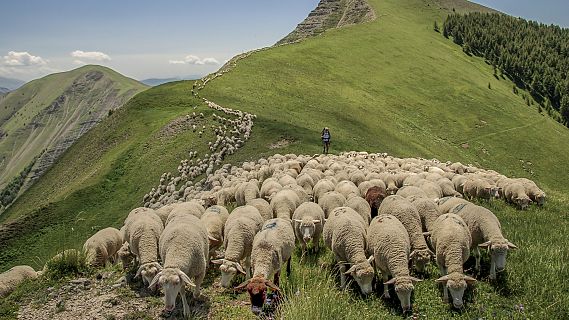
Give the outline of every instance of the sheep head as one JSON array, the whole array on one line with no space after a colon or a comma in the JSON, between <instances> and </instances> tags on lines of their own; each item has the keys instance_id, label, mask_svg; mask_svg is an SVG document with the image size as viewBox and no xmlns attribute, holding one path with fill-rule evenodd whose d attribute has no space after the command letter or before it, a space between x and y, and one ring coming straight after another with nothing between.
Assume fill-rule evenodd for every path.
<instances>
[{"instance_id":1,"label":"sheep head","mask_svg":"<svg viewBox=\"0 0 569 320\"><path fill-rule=\"evenodd\" d=\"M422 249L414 250L409 256L409 260L412 260L415 267L418 272L424 272L425 266L432 260L430 259L436 255L433 252L427 248Z\"/></svg>"},{"instance_id":2,"label":"sheep head","mask_svg":"<svg viewBox=\"0 0 569 320\"><path fill-rule=\"evenodd\" d=\"M508 250L517 249L517 246L510 242L506 239L500 239L502 240L488 241L484 243L480 244L479 243L479 247L488 249L491 257L491 262L495 265L497 272L503 271L505 268L507 254Z\"/></svg>"},{"instance_id":3,"label":"sheep head","mask_svg":"<svg viewBox=\"0 0 569 320\"><path fill-rule=\"evenodd\" d=\"M247 273L245 271L239 263L240 262L235 262L230 260L222 259L218 259L210 261L215 264L220 264L220 270L222 275L221 282L221 286L225 288L229 288L231 286L231 282L233 278L238 272L245 274Z\"/></svg>"},{"instance_id":4,"label":"sheep head","mask_svg":"<svg viewBox=\"0 0 569 320\"><path fill-rule=\"evenodd\" d=\"M135 278L142 276L143 282L145 284L149 284L162 269L162 266L157 262L149 262L151 263L147 263L140 265L135 276Z\"/></svg>"},{"instance_id":5,"label":"sheep head","mask_svg":"<svg viewBox=\"0 0 569 320\"><path fill-rule=\"evenodd\" d=\"M436 280L438 282L443 284L450 292L452 299L453 306L456 308L462 308L463 304L463 296L468 284L472 284L476 282L476 279L465 275L461 273L456 272L444 276Z\"/></svg>"},{"instance_id":6,"label":"sheep head","mask_svg":"<svg viewBox=\"0 0 569 320\"><path fill-rule=\"evenodd\" d=\"M372 285L372 281L375 273L374 269L371 265L375 259L371 255L368 259L353 265L343 274L352 276L357 283L361 290L364 295L370 294L373 290Z\"/></svg>"},{"instance_id":7,"label":"sheep head","mask_svg":"<svg viewBox=\"0 0 569 320\"><path fill-rule=\"evenodd\" d=\"M117 253L118 256L121 261L123 268L124 269L125 269L129 268L134 259L134 255L130 250L129 243L125 242L122 246Z\"/></svg>"},{"instance_id":8,"label":"sheep head","mask_svg":"<svg viewBox=\"0 0 569 320\"><path fill-rule=\"evenodd\" d=\"M165 311L170 311L174 310L176 298L179 293L183 295L185 291L183 287L184 285L190 286L192 289L196 286L193 282L184 272L177 268L166 268L159 272L153 279L149 286L150 289L154 290L158 286L162 288L165 294Z\"/></svg>"},{"instance_id":9,"label":"sheep head","mask_svg":"<svg viewBox=\"0 0 569 320\"><path fill-rule=\"evenodd\" d=\"M316 228L316 224L320 224L323 222L320 220L316 220L315 218L314 220L312 216L306 216L302 218L304 219L294 219L294 221L297 225L299 227L297 227L301 234L305 243L306 243L312 240Z\"/></svg>"},{"instance_id":10,"label":"sheep head","mask_svg":"<svg viewBox=\"0 0 569 320\"><path fill-rule=\"evenodd\" d=\"M392 279L384 283L386 285L394 284L396 293L400 301L403 311L407 311L411 309L411 294L414 289L414 284L417 282L423 281L422 280L409 276L400 276Z\"/></svg>"},{"instance_id":11,"label":"sheep head","mask_svg":"<svg viewBox=\"0 0 569 320\"><path fill-rule=\"evenodd\" d=\"M252 278L240 284L239 286L235 287L235 291L240 291L246 289L249 295L252 309L253 313L259 314L261 311L264 304L265 305L267 288L270 288L275 291L281 291L275 284L268 280L262 275L257 275Z\"/></svg>"}]
</instances>

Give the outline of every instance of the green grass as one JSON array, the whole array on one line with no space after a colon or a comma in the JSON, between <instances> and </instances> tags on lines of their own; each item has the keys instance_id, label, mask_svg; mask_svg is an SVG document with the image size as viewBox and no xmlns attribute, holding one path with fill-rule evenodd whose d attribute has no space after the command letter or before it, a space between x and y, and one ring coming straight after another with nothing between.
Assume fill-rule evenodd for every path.
<instances>
[{"instance_id":1,"label":"green grass","mask_svg":"<svg viewBox=\"0 0 569 320\"><path fill-rule=\"evenodd\" d=\"M488 204L500 219L506 237L521 248L509 255L507 270L496 283L489 283L485 269L474 290L467 293L467 308L462 312L454 312L441 302L441 293L434 282L438 274L433 266L426 280L417 285L413 300L415 314L420 318L455 319L534 319L567 318L569 302L567 234L569 227L569 171L565 168L569 160L569 131L548 117L538 113L536 107L527 107L521 96L513 94L511 81L493 78L493 69L481 59L465 55L459 47L432 30L434 19L441 25L447 12L428 0L372 0L379 19L373 22L330 31L300 43L258 52L239 62L232 71L207 84L199 94L221 105L258 114L250 141L226 161L236 163L279 152L311 154L321 152L319 131L326 125L332 130L332 151L359 150L386 152L402 157L406 156L432 158L470 163L511 176L530 177L546 190L549 198L546 207L520 212L500 202ZM124 107L79 140L42 179L22 196L0 219L0 271L19 263L38 266L61 247L79 247L86 238L100 228L120 225L129 210L141 204L142 196L157 183L162 172L174 171L190 149L205 153L208 137L199 138L189 130L167 139L156 138L160 129L172 120L194 111L206 113L205 126L211 123L211 111L190 94L193 82L178 82L154 88L137 95ZM331 254L325 252L315 261L301 264L295 255L292 277L284 283L290 302L282 311L289 318L307 319L303 312L324 319L330 310L343 310L346 319L402 318L395 300L385 302L379 297L362 298L352 290L341 292L330 268L322 272L320 263L331 264ZM204 292L211 300L210 313L214 319L242 318L249 315L248 307L241 303L247 296L218 292L206 284ZM267 147L284 138L294 142L283 148L272 150ZM457 10L467 10L466 4L455 0ZM313 297L318 301L313 305L306 302ZM516 306L524 305L523 314Z\"/></svg>"}]
</instances>

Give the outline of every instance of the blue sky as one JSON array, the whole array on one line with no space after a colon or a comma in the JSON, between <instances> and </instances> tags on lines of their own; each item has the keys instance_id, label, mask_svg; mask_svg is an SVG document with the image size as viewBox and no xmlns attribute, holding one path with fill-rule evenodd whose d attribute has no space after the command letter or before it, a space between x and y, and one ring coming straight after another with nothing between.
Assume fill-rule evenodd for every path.
<instances>
[{"instance_id":1,"label":"blue sky","mask_svg":"<svg viewBox=\"0 0 569 320\"><path fill-rule=\"evenodd\" d=\"M28 0L24 1L5 1L0 12L0 75L28 80L54 72L70 70L83 64L90 63L106 65L128 76L138 79L206 74L215 70L228 59L237 54L252 49L271 45L290 32L317 4L319 0L247 0L235 1L223 0L113 1L106 0L86 1L55 0L51 1ZM514 15L569 27L569 0L478 0L478 2Z\"/></svg>"}]
</instances>

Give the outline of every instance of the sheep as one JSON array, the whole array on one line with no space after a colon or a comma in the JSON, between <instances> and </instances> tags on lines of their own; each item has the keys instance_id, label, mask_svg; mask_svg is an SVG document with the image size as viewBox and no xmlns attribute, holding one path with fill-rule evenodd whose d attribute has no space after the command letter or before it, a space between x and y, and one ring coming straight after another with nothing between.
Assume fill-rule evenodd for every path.
<instances>
[{"instance_id":1,"label":"sheep","mask_svg":"<svg viewBox=\"0 0 569 320\"><path fill-rule=\"evenodd\" d=\"M366 258L366 230L367 224L360 215L351 208L343 207L338 207L331 212L324 226L323 232L325 245L333 251L335 259L338 263L340 267L341 286L344 290L346 286L346 275L350 275L355 279L359 286L362 293L366 295L372 292L372 281L374 274L374 270L370 263L374 260L373 256ZM345 270L347 265L352 265L349 269Z\"/></svg>"},{"instance_id":2,"label":"sheep","mask_svg":"<svg viewBox=\"0 0 569 320\"><path fill-rule=\"evenodd\" d=\"M455 214L449 213L440 216L435 220L433 228L430 235L430 241L436 252L436 261L442 276L435 281L443 284L443 301L448 303L448 292L449 290L452 298L453 307L460 308L464 305L462 298L465 290L468 284L472 284L476 282L474 278L464 275L463 270L463 265L467 260L470 255L471 239L471 235L468 227L462 218Z\"/></svg>"},{"instance_id":3,"label":"sheep","mask_svg":"<svg viewBox=\"0 0 569 320\"><path fill-rule=\"evenodd\" d=\"M0 274L0 298L5 298L10 294L24 281L28 279L36 279L38 276L37 272L31 267L26 265L16 266Z\"/></svg>"},{"instance_id":4,"label":"sheep","mask_svg":"<svg viewBox=\"0 0 569 320\"><path fill-rule=\"evenodd\" d=\"M124 241L128 242L132 253L136 256L139 263L139 267L135 276L135 278L142 276L144 285L147 285L162 268L158 262L158 243L160 236L163 231L164 227L160 218L151 210L139 214L129 215L125 222L125 236Z\"/></svg>"},{"instance_id":5,"label":"sheep","mask_svg":"<svg viewBox=\"0 0 569 320\"><path fill-rule=\"evenodd\" d=\"M429 197L426 192L422 189L418 187L414 186L404 186L398 190L396 194L406 198L413 196L414 197L425 198L429 198Z\"/></svg>"},{"instance_id":6,"label":"sheep","mask_svg":"<svg viewBox=\"0 0 569 320\"><path fill-rule=\"evenodd\" d=\"M217 249L220 247L223 242L223 229L226 222L229 216L228 210L224 207L215 205L208 208L206 210L200 219L206 228L208 235L209 243L209 247L210 251L209 256L212 257Z\"/></svg>"},{"instance_id":7,"label":"sheep","mask_svg":"<svg viewBox=\"0 0 569 320\"><path fill-rule=\"evenodd\" d=\"M345 197L341 194L335 191L329 191L324 194L318 199L318 203L321 207L325 213L325 217L328 218L331 211L336 208L344 205L346 201Z\"/></svg>"},{"instance_id":8,"label":"sheep","mask_svg":"<svg viewBox=\"0 0 569 320\"><path fill-rule=\"evenodd\" d=\"M314 179L307 173L302 172L304 173L299 174L297 178L296 179L296 184L304 188L308 193L312 193L313 188L315 184Z\"/></svg>"},{"instance_id":9,"label":"sheep","mask_svg":"<svg viewBox=\"0 0 569 320\"><path fill-rule=\"evenodd\" d=\"M252 180L247 182L241 183L237 188L235 195L236 202L238 206L246 205L248 201L259 197L259 189L258 184L256 180Z\"/></svg>"},{"instance_id":10,"label":"sheep","mask_svg":"<svg viewBox=\"0 0 569 320\"><path fill-rule=\"evenodd\" d=\"M201 218L205 210L201 204L196 201L192 200L192 201L183 202L174 204L172 209L166 220L165 226L178 218L187 215L193 215L197 217L197 218Z\"/></svg>"},{"instance_id":11,"label":"sheep","mask_svg":"<svg viewBox=\"0 0 569 320\"><path fill-rule=\"evenodd\" d=\"M434 222L441 214L436 203L432 200L428 199L418 198L416 199L411 199L411 203L414 205L418 212L421 220L422 226L423 231L430 232L434 226Z\"/></svg>"},{"instance_id":12,"label":"sheep","mask_svg":"<svg viewBox=\"0 0 569 320\"><path fill-rule=\"evenodd\" d=\"M313 193L314 201L318 202L320 197L326 193L335 189L335 185L329 180L325 179L321 179L314 185L313 189Z\"/></svg>"},{"instance_id":13,"label":"sheep","mask_svg":"<svg viewBox=\"0 0 569 320\"><path fill-rule=\"evenodd\" d=\"M344 206L347 207L354 209L357 213L361 215L368 226L372 218L371 217L371 208L369 204L366 200L361 197L357 196L356 196L349 198L346 202Z\"/></svg>"},{"instance_id":14,"label":"sheep","mask_svg":"<svg viewBox=\"0 0 569 320\"><path fill-rule=\"evenodd\" d=\"M248 204L257 208L263 219L265 221L272 219L274 217L272 209L269 203L265 200L261 198L257 198L249 201Z\"/></svg>"},{"instance_id":15,"label":"sheep","mask_svg":"<svg viewBox=\"0 0 569 320\"><path fill-rule=\"evenodd\" d=\"M260 190L260 197L265 199L266 200L270 200L271 197L275 194L282 189L282 185L278 183L277 179L271 178L267 178L269 179L264 180Z\"/></svg>"},{"instance_id":16,"label":"sheep","mask_svg":"<svg viewBox=\"0 0 569 320\"><path fill-rule=\"evenodd\" d=\"M88 238L84 244L83 249L86 255L86 261L92 266L104 266L107 261L116 262L116 255L123 243L123 236L120 231L112 227L108 227L97 232L89 238Z\"/></svg>"},{"instance_id":17,"label":"sheep","mask_svg":"<svg viewBox=\"0 0 569 320\"><path fill-rule=\"evenodd\" d=\"M437 184L434 182L426 180L421 180L418 184L417 186L423 190L427 195L429 199L435 200L443 197L443 193L441 187Z\"/></svg>"},{"instance_id":18,"label":"sheep","mask_svg":"<svg viewBox=\"0 0 569 320\"><path fill-rule=\"evenodd\" d=\"M462 194L464 194L464 190L463 188L466 181L468 180L467 177L466 177L462 175L457 175L453 177L451 181L453 182L454 186L456 191Z\"/></svg>"},{"instance_id":19,"label":"sheep","mask_svg":"<svg viewBox=\"0 0 569 320\"><path fill-rule=\"evenodd\" d=\"M251 276L250 271L250 260L254 236L261 228L264 221L259 212L256 208L250 205L245 205L234 209L229 216L224 227L224 241L225 253L223 259L211 260L212 263L220 265L220 270L222 275L221 282L221 286L226 288L230 287L233 278L237 272L245 274L248 280ZM240 264L244 261L245 270Z\"/></svg>"},{"instance_id":20,"label":"sheep","mask_svg":"<svg viewBox=\"0 0 569 320\"><path fill-rule=\"evenodd\" d=\"M310 202L305 202L298 207L294 212L293 216L294 226L294 231L297 241L301 244L303 253L306 249L308 242L312 240L313 246L315 251L319 251L319 243L323 228L325 217L324 212L318 204Z\"/></svg>"},{"instance_id":21,"label":"sheep","mask_svg":"<svg viewBox=\"0 0 569 320\"><path fill-rule=\"evenodd\" d=\"M406 311L411 309L411 294L414 288L414 283L422 281L409 275L408 261L411 248L408 234L402 223L395 217L391 215L381 215L374 218L371 222L367 232L367 247L368 253L374 257L375 267L379 269L383 277L384 289L383 296L388 299L391 298L387 286L394 283L396 292L401 304L402 309ZM389 275L393 277L389 281Z\"/></svg>"},{"instance_id":22,"label":"sheep","mask_svg":"<svg viewBox=\"0 0 569 320\"><path fill-rule=\"evenodd\" d=\"M371 210L371 216L372 218L378 215L378 210L382 202L387 195L385 188L382 188L378 186L373 186L368 189L365 196L365 200L367 201L370 206Z\"/></svg>"},{"instance_id":23,"label":"sheep","mask_svg":"<svg viewBox=\"0 0 569 320\"><path fill-rule=\"evenodd\" d=\"M516 182L520 183L524 186L526 194L529 196L532 201L536 202L539 206L543 206L545 202L546 195L544 191L539 188L534 182L528 179L524 178L519 178L515 180L517 181Z\"/></svg>"},{"instance_id":24,"label":"sheep","mask_svg":"<svg viewBox=\"0 0 569 320\"><path fill-rule=\"evenodd\" d=\"M476 198L484 199L489 200L492 198L492 187L488 181L481 179L468 179L464 184L463 189L463 193L465 197L469 199Z\"/></svg>"},{"instance_id":25,"label":"sheep","mask_svg":"<svg viewBox=\"0 0 569 320\"><path fill-rule=\"evenodd\" d=\"M187 285L193 288L193 295L194 299L198 298L200 294L201 285L205 276L209 252L208 233L206 228L199 218L192 215L187 215L175 221L176 223L168 224L165 229L160 238L160 255L164 265L163 270L156 274L150 283L149 288L154 289L158 285L164 289L165 295L165 311L173 311L177 295L180 294L182 299L184 316L189 316L189 307L186 300L185 291L185 286Z\"/></svg>"},{"instance_id":26,"label":"sheep","mask_svg":"<svg viewBox=\"0 0 569 320\"><path fill-rule=\"evenodd\" d=\"M352 194L358 195L361 193L360 192L357 186L352 182L348 180L346 181L342 181L338 183L335 187L335 191L341 194L347 199L351 193Z\"/></svg>"},{"instance_id":27,"label":"sheep","mask_svg":"<svg viewBox=\"0 0 569 320\"><path fill-rule=\"evenodd\" d=\"M442 193L444 197L448 196L452 196L461 198L462 196L463 195L456 191L454 185L451 180L450 180L446 178L442 178L435 181L438 184L442 191Z\"/></svg>"},{"instance_id":28,"label":"sheep","mask_svg":"<svg viewBox=\"0 0 569 320\"><path fill-rule=\"evenodd\" d=\"M285 219L290 220L294 211L301 202L296 192L290 189L282 189L273 196L270 202L270 205L276 218L281 218Z\"/></svg>"},{"instance_id":29,"label":"sheep","mask_svg":"<svg viewBox=\"0 0 569 320\"><path fill-rule=\"evenodd\" d=\"M169 204L164 206L163 206L155 210L155 212L161 219L164 225L166 224L166 221L169 215L176 205L174 204Z\"/></svg>"},{"instance_id":30,"label":"sheep","mask_svg":"<svg viewBox=\"0 0 569 320\"><path fill-rule=\"evenodd\" d=\"M506 201L510 202L515 204L519 209L524 210L528 207L531 201L530 197L526 194L524 186L520 183L514 182L508 185L504 188L504 193Z\"/></svg>"},{"instance_id":31,"label":"sheep","mask_svg":"<svg viewBox=\"0 0 569 320\"><path fill-rule=\"evenodd\" d=\"M483 207L472 204L459 204L450 211L456 214L464 220L468 227L472 237L471 249L474 249L476 261L475 269L480 271L480 248L487 248L491 257L490 273L489 277L492 281L496 279L496 271L500 272L505 269L506 257L509 250L518 248L514 244L509 241L502 235L500 222L496 216L489 210Z\"/></svg>"},{"instance_id":32,"label":"sheep","mask_svg":"<svg viewBox=\"0 0 569 320\"><path fill-rule=\"evenodd\" d=\"M289 276L291 269L290 263L295 244L295 239L294 232L289 220L279 218L275 218L265 222L260 232L254 237L253 247L251 257L254 273L254 277L244 282L235 288L237 291L246 288L249 294L252 307L252 311L256 314L260 313L265 302L265 299L267 286L278 292L280 272L282 266L286 261L287 265L286 271ZM274 282L270 282L270 277L274 277Z\"/></svg>"},{"instance_id":33,"label":"sheep","mask_svg":"<svg viewBox=\"0 0 569 320\"><path fill-rule=\"evenodd\" d=\"M404 198L395 195L387 197L382 203L378 211L378 215L385 214L389 214L394 216L401 221L408 233L410 238L412 251L410 256L413 260L416 270L420 272L424 271L425 266L435 254L429 249L422 233L422 229L421 220L416 208L411 202Z\"/></svg>"},{"instance_id":34,"label":"sheep","mask_svg":"<svg viewBox=\"0 0 569 320\"><path fill-rule=\"evenodd\" d=\"M358 188L360 191L360 195L365 198L368 190L372 187L378 187L385 192L386 187L384 182L382 180L378 179L374 179L370 180L361 182L358 186Z\"/></svg>"},{"instance_id":35,"label":"sheep","mask_svg":"<svg viewBox=\"0 0 569 320\"><path fill-rule=\"evenodd\" d=\"M437 203L438 209L441 214L449 213L451 209L452 209L457 205L465 203L470 203L469 201L462 198L452 197L445 197L435 201Z\"/></svg>"}]
</instances>

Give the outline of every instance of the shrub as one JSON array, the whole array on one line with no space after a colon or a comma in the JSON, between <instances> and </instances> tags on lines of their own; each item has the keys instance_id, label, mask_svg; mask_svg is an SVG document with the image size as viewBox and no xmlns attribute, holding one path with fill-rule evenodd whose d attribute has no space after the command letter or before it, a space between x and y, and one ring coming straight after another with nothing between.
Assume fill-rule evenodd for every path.
<instances>
[{"instance_id":1,"label":"shrub","mask_svg":"<svg viewBox=\"0 0 569 320\"><path fill-rule=\"evenodd\" d=\"M84 275L89 273L90 269L86 260L86 255L83 251L79 251L74 249L71 249L62 251L46 262L43 275L49 279L59 279L70 276Z\"/></svg>"}]
</instances>

